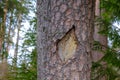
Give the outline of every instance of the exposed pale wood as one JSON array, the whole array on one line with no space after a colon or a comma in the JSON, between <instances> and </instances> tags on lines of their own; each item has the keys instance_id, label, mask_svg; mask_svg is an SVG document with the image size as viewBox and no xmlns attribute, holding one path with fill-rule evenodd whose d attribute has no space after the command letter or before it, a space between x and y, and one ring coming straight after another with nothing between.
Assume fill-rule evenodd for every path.
<instances>
[{"instance_id":1,"label":"exposed pale wood","mask_svg":"<svg viewBox=\"0 0 120 80\"><path fill-rule=\"evenodd\" d=\"M37 16L38 20L37 37L37 42L38 60L37 58L38 66L38 80L90 80L91 64L91 56L92 48L94 24L94 12L95 0L38 0L37 3ZM74 55L65 61L65 62L60 59L60 57L58 53L58 48L61 46L58 46L60 41L64 38L73 26L75 26L75 34L77 42L78 42L77 45ZM73 40L72 40L73 42L75 41Z\"/></svg>"}]
</instances>

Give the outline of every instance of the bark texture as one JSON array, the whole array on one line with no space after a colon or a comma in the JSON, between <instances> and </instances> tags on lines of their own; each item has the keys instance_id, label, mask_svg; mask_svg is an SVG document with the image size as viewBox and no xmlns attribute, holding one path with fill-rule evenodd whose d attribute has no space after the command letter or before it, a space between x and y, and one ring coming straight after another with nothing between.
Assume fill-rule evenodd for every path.
<instances>
[{"instance_id":1,"label":"bark texture","mask_svg":"<svg viewBox=\"0 0 120 80\"><path fill-rule=\"evenodd\" d=\"M95 17L96 19L94 30L94 40L100 42L101 45L107 46L107 37L103 35L99 34L99 31L103 29L100 27L100 23L98 21L97 22L98 18L102 17L99 15L101 15L100 4L100 0L96 0L95 7ZM93 51L92 58L93 58L93 62L94 60L95 62L101 59L104 55L102 52L98 51ZM105 50L105 47L102 47L103 50Z\"/></svg>"},{"instance_id":2,"label":"bark texture","mask_svg":"<svg viewBox=\"0 0 120 80\"><path fill-rule=\"evenodd\" d=\"M37 44L38 58L37 63L38 61L38 80L90 80L91 64L91 57L93 37L94 21L94 5L95 0L37 0L37 16L38 20L37 37Z\"/></svg>"},{"instance_id":3,"label":"bark texture","mask_svg":"<svg viewBox=\"0 0 120 80\"><path fill-rule=\"evenodd\" d=\"M101 34L99 34L99 31L103 30L102 29L100 23L98 22L98 18L99 18L103 17L101 15L102 12L100 8L100 0L96 0L95 5L95 18L96 18L94 30L94 33L93 37L94 35L94 40L99 42L102 46L101 45L101 50L105 51L107 46L107 36L105 36ZM99 61L104 55L104 53L99 50L93 50L92 55L92 61L95 62ZM106 76L103 76L98 79L99 80L106 80ZM98 74L94 74L93 73L93 77L96 77L96 75L98 76L100 74L96 73ZM102 62L100 63L104 65L104 69L105 67L105 63L106 62Z\"/></svg>"},{"instance_id":4,"label":"bark texture","mask_svg":"<svg viewBox=\"0 0 120 80\"><path fill-rule=\"evenodd\" d=\"M6 55L5 55L2 53L2 49L3 48L2 45L3 45L4 39L5 38L6 17L7 17L7 12L8 12L8 0L5 0L5 5L4 8L3 8L4 14L2 19L3 19L1 25L0 25L0 57L2 62L0 62L0 80L7 80L7 73L8 73L8 63L7 63L7 58ZM3 54L1 55L1 54ZM2 56L3 55L3 56Z\"/></svg>"}]
</instances>

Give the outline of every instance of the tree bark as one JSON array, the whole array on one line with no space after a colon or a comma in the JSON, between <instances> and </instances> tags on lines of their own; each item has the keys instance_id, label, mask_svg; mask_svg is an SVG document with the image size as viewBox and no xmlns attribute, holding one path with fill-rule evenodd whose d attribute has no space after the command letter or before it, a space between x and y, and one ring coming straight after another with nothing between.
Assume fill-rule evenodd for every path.
<instances>
[{"instance_id":1,"label":"tree bark","mask_svg":"<svg viewBox=\"0 0 120 80\"><path fill-rule=\"evenodd\" d=\"M102 30L100 26L100 24L98 20L99 17L100 19L101 15L100 4L100 0L96 0L95 7L95 16L96 18L94 30L94 40L100 42L101 45L107 46L107 36L105 36L101 34L99 34L99 31ZM104 55L102 52L96 50L95 52L94 50L92 55L93 61L95 61L95 62L101 59ZM102 47L103 50L105 50L105 47Z\"/></svg>"},{"instance_id":2,"label":"tree bark","mask_svg":"<svg viewBox=\"0 0 120 80\"><path fill-rule=\"evenodd\" d=\"M102 13L100 8L100 0L96 0L96 2L95 2L95 19L97 20L95 21L94 34L93 36L94 36L94 40L99 42L102 46L100 46L100 50L93 50L93 52L92 52L92 60L93 62L96 62L101 60L104 55L104 53L102 51L105 51L107 46L107 36L104 36L104 35L98 33L102 30L101 26L98 20L100 18L102 17L101 14ZM94 74L92 75L92 78L94 78L100 74L96 71L100 69L94 70L96 73L93 72ZM98 80L106 80L106 76L102 76L102 77L97 78ZM105 69L105 65L104 64L105 64L105 62L101 62L101 64L103 64L104 67ZM100 50L102 50L101 52Z\"/></svg>"},{"instance_id":3,"label":"tree bark","mask_svg":"<svg viewBox=\"0 0 120 80\"><path fill-rule=\"evenodd\" d=\"M37 44L38 58L37 63L38 61L38 80L90 80L91 66L91 57L93 37L94 25L94 10L95 0L38 0L37 3L37 16L38 20L37 37Z\"/></svg>"},{"instance_id":4,"label":"tree bark","mask_svg":"<svg viewBox=\"0 0 120 80\"><path fill-rule=\"evenodd\" d=\"M18 20L17 25L17 29L16 27L17 30L16 35L17 33L16 40L14 51L14 57L12 62L13 68L14 75L13 73L15 79L17 75L17 68L18 54L19 43L20 37L20 30L21 28L22 16L20 12L17 17L17 22Z\"/></svg>"},{"instance_id":5,"label":"tree bark","mask_svg":"<svg viewBox=\"0 0 120 80\"><path fill-rule=\"evenodd\" d=\"M17 31L17 36L15 45L14 54L13 66L16 67L17 67L17 62L18 50L19 45L20 33L21 25L22 15L20 14L19 13L18 18Z\"/></svg>"},{"instance_id":6,"label":"tree bark","mask_svg":"<svg viewBox=\"0 0 120 80\"><path fill-rule=\"evenodd\" d=\"M5 35L6 31L5 33L6 25L6 21L8 9L8 0L5 0L5 5L3 9L4 13L3 17L2 24L0 27L0 52L3 56L2 57L2 63L0 63L1 64L0 68L1 66L0 71L0 79L3 80L7 80L8 66L6 54L8 53L3 54L5 53L2 53L2 48L4 47L2 47L5 37L4 39Z\"/></svg>"}]
</instances>

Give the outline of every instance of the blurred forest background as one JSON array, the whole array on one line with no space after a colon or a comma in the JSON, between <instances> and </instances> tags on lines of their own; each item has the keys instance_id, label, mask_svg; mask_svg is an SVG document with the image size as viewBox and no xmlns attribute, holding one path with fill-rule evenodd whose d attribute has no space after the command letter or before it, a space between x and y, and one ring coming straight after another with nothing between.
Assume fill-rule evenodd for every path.
<instances>
[{"instance_id":1,"label":"blurred forest background","mask_svg":"<svg viewBox=\"0 0 120 80\"><path fill-rule=\"evenodd\" d=\"M37 61L36 42L36 26L37 21L36 16L36 0L0 0L0 80L37 80ZM97 62L93 62L92 70L92 74L95 76L91 79L94 80L98 80L98 78L103 76L107 76L107 80L113 80L117 79L120 80L120 28L116 27L120 24L120 1L118 0L101 0L101 8L106 11L101 14L102 18L98 18L97 21L99 21L101 25L102 29L102 31L98 32L102 35L108 36L107 37L109 42L109 46L106 47L106 51L103 52L104 54L103 58L99 61ZM100 48L101 48L101 46L99 42L95 41L94 46L95 46L95 50L98 50L102 52ZM101 64L101 62L105 62L105 65ZM116 25L113 24L118 24Z\"/></svg>"},{"instance_id":2,"label":"blurred forest background","mask_svg":"<svg viewBox=\"0 0 120 80\"><path fill-rule=\"evenodd\" d=\"M36 40L36 14L35 16L36 8L36 0L0 0L0 80L36 80L37 78L37 73L36 69L37 64L36 53L36 44L35 46Z\"/></svg>"}]
</instances>

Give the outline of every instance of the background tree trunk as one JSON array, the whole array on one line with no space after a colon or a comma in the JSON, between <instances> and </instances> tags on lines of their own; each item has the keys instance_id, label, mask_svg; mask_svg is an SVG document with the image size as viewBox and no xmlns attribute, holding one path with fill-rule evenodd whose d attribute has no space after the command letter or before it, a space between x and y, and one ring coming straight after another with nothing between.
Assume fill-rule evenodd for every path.
<instances>
[{"instance_id":1,"label":"background tree trunk","mask_svg":"<svg viewBox=\"0 0 120 80\"><path fill-rule=\"evenodd\" d=\"M38 0L37 3L37 15L38 21L37 36L37 40L38 60L38 80L90 80L91 64L91 57L93 37L94 21L94 10L95 0Z\"/></svg>"},{"instance_id":2,"label":"background tree trunk","mask_svg":"<svg viewBox=\"0 0 120 80\"><path fill-rule=\"evenodd\" d=\"M102 17L99 15L101 15L100 4L100 0L96 0L95 7L95 14L96 20L94 30L94 40L100 42L101 45L107 46L107 36L105 36L101 34L99 34L99 31L102 30L100 26L100 24L98 20L98 18ZM104 55L102 52L96 50L95 52L94 50L92 55L93 61L95 61L95 62L101 59ZM101 48L104 50L105 50L105 47Z\"/></svg>"},{"instance_id":3,"label":"background tree trunk","mask_svg":"<svg viewBox=\"0 0 120 80\"><path fill-rule=\"evenodd\" d=\"M99 48L102 49L104 52L106 50L105 46L107 46L107 36L105 36L101 34L99 34L100 30L102 30L101 26L98 20L100 17L101 19L101 13L100 4L100 0L96 0L95 5L95 17L96 21L95 22L94 33L93 37L94 35L94 40L97 41L102 45L104 45ZM99 50L93 50L92 55L92 61L95 62L99 61L104 55L104 53ZM102 77L97 80L106 80L106 76L102 76ZM99 74L93 74L93 77L97 77L95 76ZM104 62L100 63L103 64L104 64Z\"/></svg>"},{"instance_id":4,"label":"background tree trunk","mask_svg":"<svg viewBox=\"0 0 120 80\"><path fill-rule=\"evenodd\" d=\"M6 25L6 21L8 9L8 0L5 0L5 5L3 9L4 12L2 24L0 27L0 54L2 54L2 62L0 64L1 65L0 68L0 79L3 80L7 80L8 67L7 56L5 56L9 54L7 53L3 53L3 49L2 51L3 46L2 46L4 42L5 36L6 31L5 33Z\"/></svg>"},{"instance_id":5,"label":"background tree trunk","mask_svg":"<svg viewBox=\"0 0 120 80\"><path fill-rule=\"evenodd\" d=\"M14 70L13 70L15 74L14 76L16 77L17 73L17 63L18 57L17 59L18 55L18 51L19 45L20 35L20 31L21 27L22 17L21 13L18 14L18 19L17 30L16 43L15 44L14 55L13 62Z\"/></svg>"}]
</instances>

